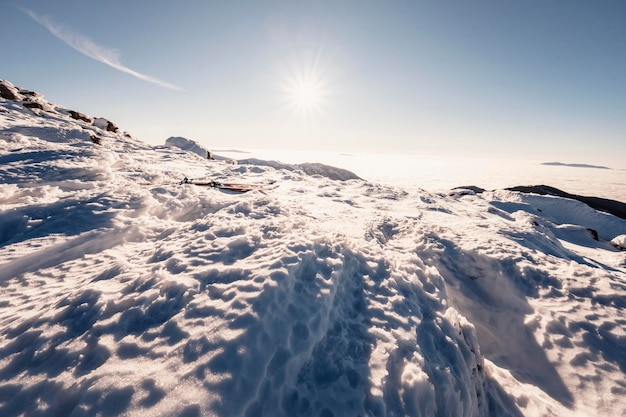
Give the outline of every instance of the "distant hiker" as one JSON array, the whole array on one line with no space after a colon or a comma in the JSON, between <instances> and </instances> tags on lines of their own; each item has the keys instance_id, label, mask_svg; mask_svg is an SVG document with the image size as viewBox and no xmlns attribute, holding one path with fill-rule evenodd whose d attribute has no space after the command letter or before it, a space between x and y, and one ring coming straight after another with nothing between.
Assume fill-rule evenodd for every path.
<instances>
[{"instance_id":1,"label":"distant hiker","mask_svg":"<svg viewBox=\"0 0 626 417\"><path fill-rule=\"evenodd\" d=\"M207 159L212 160L214 159L211 154L211 152L207 150Z\"/></svg>"}]
</instances>

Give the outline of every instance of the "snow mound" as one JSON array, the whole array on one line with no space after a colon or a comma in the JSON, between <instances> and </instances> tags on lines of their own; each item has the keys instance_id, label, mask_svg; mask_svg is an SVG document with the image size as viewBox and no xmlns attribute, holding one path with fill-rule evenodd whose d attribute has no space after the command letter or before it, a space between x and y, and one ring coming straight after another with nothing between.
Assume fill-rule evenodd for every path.
<instances>
[{"instance_id":1,"label":"snow mound","mask_svg":"<svg viewBox=\"0 0 626 417\"><path fill-rule=\"evenodd\" d=\"M515 193L513 198L505 191L495 192L496 199L492 204L510 213L520 210L533 214L538 215L556 225L565 225L569 224L578 225L586 229L591 229L597 231L599 237L605 240L610 240L619 235L626 233L626 222L622 219L611 214L595 210L583 202L566 198L547 195L542 195L519 193ZM506 202L499 201L500 198L506 198ZM510 201L516 199L515 203Z\"/></svg>"},{"instance_id":2,"label":"snow mound","mask_svg":"<svg viewBox=\"0 0 626 417\"><path fill-rule=\"evenodd\" d=\"M567 198L582 202L594 209L612 214L623 219L626 219L626 203L618 201L603 198L582 196L568 193L553 187L542 185L537 186L521 186L509 188L507 190L542 195L548 195Z\"/></svg>"},{"instance_id":3,"label":"snow mound","mask_svg":"<svg viewBox=\"0 0 626 417\"><path fill-rule=\"evenodd\" d=\"M236 162L241 165L247 165L271 167L277 170L298 171L304 172L308 175L314 175L324 177L335 180L344 181L355 179L362 179L355 174L347 170L319 163L288 164L277 161L271 161L252 158L237 160ZM170 137L165 142L166 146L170 146L194 153L206 159L209 151L206 148L194 141L183 137ZM224 160L228 159L217 155L210 155L217 160Z\"/></svg>"},{"instance_id":4,"label":"snow mound","mask_svg":"<svg viewBox=\"0 0 626 417\"><path fill-rule=\"evenodd\" d=\"M281 169L291 171L301 171L309 175L315 175L328 178L333 180L344 181L355 179L359 180L362 179L349 170L343 169L320 163L312 163L288 164L277 161L270 161L253 158L238 160L239 164L263 166L268 166L277 169Z\"/></svg>"},{"instance_id":5,"label":"snow mound","mask_svg":"<svg viewBox=\"0 0 626 417\"><path fill-rule=\"evenodd\" d=\"M192 140L182 137L170 137L165 141L165 145L178 148L184 150L189 151L198 155L206 160L209 150Z\"/></svg>"},{"instance_id":6,"label":"snow mound","mask_svg":"<svg viewBox=\"0 0 626 417\"><path fill-rule=\"evenodd\" d=\"M614 246L620 250L626 250L626 233L622 235L617 236L611 240L611 242Z\"/></svg>"},{"instance_id":7,"label":"snow mound","mask_svg":"<svg viewBox=\"0 0 626 417\"><path fill-rule=\"evenodd\" d=\"M435 194L417 188L403 189L362 181L334 181L330 176L273 162L239 165L207 160L168 147L152 148L128 136L95 126L55 106L57 113L34 112L3 95L0 106L0 415L250 416L255 415L290 416L397 415L424 416L620 415L626 413L626 338L624 314L626 307L626 257L613 245L624 243L626 221L565 198L505 191ZM274 187L236 194L179 182L183 175L193 178L210 177L222 182L268 184Z\"/></svg>"}]
</instances>

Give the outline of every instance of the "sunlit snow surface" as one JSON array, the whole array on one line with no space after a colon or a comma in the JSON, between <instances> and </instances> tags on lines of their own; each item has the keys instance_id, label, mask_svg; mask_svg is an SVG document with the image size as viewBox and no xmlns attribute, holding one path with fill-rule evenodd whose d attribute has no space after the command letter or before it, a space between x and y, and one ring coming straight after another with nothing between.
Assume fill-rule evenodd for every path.
<instances>
[{"instance_id":1,"label":"sunlit snow surface","mask_svg":"<svg viewBox=\"0 0 626 417\"><path fill-rule=\"evenodd\" d=\"M572 200L502 191L475 194L424 191L419 184L396 186L361 180L340 181L268 165L234 164L226 160L210 161L177 148L148 146L122 134L107 132L68 117L64 112L47 113L2 100L0 118L0 416L104 415L157 416L523 416L621 415L626 412L626 255L608 242L625 240L626 222ZM184 178L260 184L259 189L243 194L179 183ZM93 144L89 133L101 137L101 145ZM587 228L598 231L598 241Z\"/></svg>"},{"instance_id":2,"label":"sunlit snow surface","mask_svg":"<svg viewBox=\"0 0 626 417\"><path fill-rule=\"evenodd\" d=\"M509 159L505 158L437 156L400 154L344 153L321 151L247 149L235 151L229 150L220 151L221 155L236 159L251 158L274 160L295 164L314 161L344 168L350 170L362 178L380 183L407 188L419 187L431 191L446 191L455 187L473 185L490 190L525 185L547 184L574 194L594 196L622 201L626 201L626 166L616 166L609 169L600 169L562 165L545 165L542 160Z\"/></svg>"}]
</instances>

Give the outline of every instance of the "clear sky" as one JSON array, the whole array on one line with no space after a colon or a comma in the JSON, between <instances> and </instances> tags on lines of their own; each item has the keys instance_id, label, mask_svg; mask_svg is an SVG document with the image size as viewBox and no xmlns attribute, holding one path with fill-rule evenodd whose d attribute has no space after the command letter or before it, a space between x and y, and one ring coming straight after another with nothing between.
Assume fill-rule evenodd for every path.
<instances>
[{"instance_id":1,"label":"clear sky","mask_svg":"<svg viewBox=\"0 0 626 417\"><path fill-rule=\"evenodd\" d=\"M2 3L0 76L19 86L43 93L48 100L91 115L109 118L123 129L150 144L162 144L168 136L185 136L212 148L282 148L427 154L511 156L608 165L626 169L626 2L622 0L386 1L200 1L125 0L91 1L8 0Z\"/></svg>"}]
</instances>

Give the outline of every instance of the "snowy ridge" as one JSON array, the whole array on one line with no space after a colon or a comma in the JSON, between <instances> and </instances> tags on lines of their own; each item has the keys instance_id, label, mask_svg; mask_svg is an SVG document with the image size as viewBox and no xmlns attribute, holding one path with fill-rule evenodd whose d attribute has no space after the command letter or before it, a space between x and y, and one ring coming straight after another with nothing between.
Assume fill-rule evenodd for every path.
<instances>
[{"instance_id":1,"label":"snowy ridge","mask_svg":"<svg viewBox=\"0 0 626 417\"><path fill-rule=\"evenodd\" d=\"M277 161L270 161L253 158L244 159L238 160L239 164L253 165L258 166L266 166L278 169L293 171L301 171L309 175L315 175L329 178L334 180L345 181L361 178L348 170L320 163L311 163L289 164Z\"/></svg>"},{"instance_id":2,"label":"snowy ridge","mask_svg":"<svg viewBox=\"0 0 626 417\"><path fill-rule=\"evenodd\" d=\"M265 166L271 167L278 170L301 171L309 175L316 175L326 177L334 180L345 181L353 179L360 179L356 174L344 169L320 163L312 163L290 164L277 161L271 161L254 158L248 158L230 162L246 165ZM166 140L166 146L173 146L183 150L187 150L200 156L206 159L208 150L194 141L183 137L171 137ZM212 157L217 160L229 160L221 156L212 154Z\"/></svg>"},{"instance_id":3,"label":"snowy ridge","mask_svg":"<svg viewBox=\"0 0 626 417\"><path fill-rule=\"evenodd\" d=\"M583 168L604 169L611 169L611 168L604 166L592 165L590 164L574 163L552 162L544 162L543 165L562 166L578 168Z\"/></svg>"},{"instance_id":4,"label":"snowy ridge","mask_svg":"<svg viewBox=\"0 0 626 417\"><path fill-rule=\"evenodd\" d=\"M183 137L171 137L165 140L165 145L179 148L183 150L186 150L196 154L203 158L207 158L208 153L208 149L207 149L196 142Z\"/></svg>"},{"instance_id":5,"label":"snowy ridge","mask_svg":"<svg viewBox=\"0 0 626 417\"><path fill-rule=\"evenodd\" d=\"M284 416L425 416L620 415L626 412L626 320L626 253L611 245L625 240L626 221L571 200L509 191L440 195L417 189L400 189L362 181L337 181L279 165L212 161L168 148L152 148L122 133L101 129L51 105L55 112L24 107L19 100L0 100L0 416L28 415L231 416L263 415ZM275 189L237 194L179 183L184 176L242 183L276 183Z\"/></svg>"}]
</instances>

